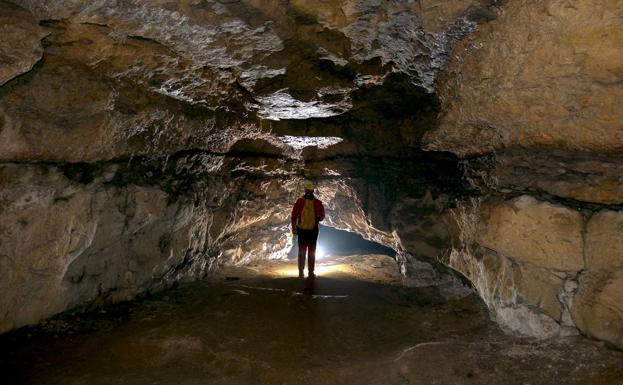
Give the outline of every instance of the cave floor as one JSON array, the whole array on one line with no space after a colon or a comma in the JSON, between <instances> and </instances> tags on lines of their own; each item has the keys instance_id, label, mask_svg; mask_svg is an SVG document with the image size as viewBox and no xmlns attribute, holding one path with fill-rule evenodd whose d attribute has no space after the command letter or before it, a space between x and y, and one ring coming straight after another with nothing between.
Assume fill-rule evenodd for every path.
<instances>
[{"instance_id":1,"label":"cave floor","mask_svg":"<svg viewBox=\"0 0 623 385\"><path fill-rule=\"evenodd\" d=\"M393 259L386 256L351 256L327 260L317 268L319 276L313 281L295 278L296 266L291 262L267 262L243 268L226 268L207 282L188 284L154 294L144 299L87 313L60 316L34 327L7 334L0 338L2 384L59 384L68 385L129 384L403 384L623 384L623 353L609 349L602 344L579 336L543 341L505 335L488 317L487 309L475 295L452 301L444 300L434 289L403 287Z\"/></svg>"}]
</instances>

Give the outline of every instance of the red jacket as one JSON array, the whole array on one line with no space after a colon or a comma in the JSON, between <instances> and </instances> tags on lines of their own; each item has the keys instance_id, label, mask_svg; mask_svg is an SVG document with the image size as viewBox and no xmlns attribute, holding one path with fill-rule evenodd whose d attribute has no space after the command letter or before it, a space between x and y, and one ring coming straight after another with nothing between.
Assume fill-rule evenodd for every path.
<instances>
[{"instance_id":1,"label":"red jacket","mask_svg":"<svg viewBox=\"0 0 623 385\"><path fill-rule=\"evenodd\" d=\"M291 217L293 225L296 225L297 222L302 213L305 203L305 197L300 197L296 202L293 208ZM325 218L325 214L324 207L321 201L313 196L314 202L314 211L316 218L317 222L321 221Z\"/></svg>"}]
</instances>

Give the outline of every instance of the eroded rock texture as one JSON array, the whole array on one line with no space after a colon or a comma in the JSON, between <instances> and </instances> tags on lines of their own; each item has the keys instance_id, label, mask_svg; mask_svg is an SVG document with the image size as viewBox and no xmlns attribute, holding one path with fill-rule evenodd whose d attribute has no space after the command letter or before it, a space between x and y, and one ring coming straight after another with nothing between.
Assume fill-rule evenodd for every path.
<instances>
[{"instance_id":1,"label":"eroded rock texture","mask_svg":"<svg viewBox=\"0 0 623 385\"><path fill-rule=\"evenodd\" d=\"M622 259L616 245L621 242L623 95L623 8L616 0L555 1L423 0L230 1L192 0L173 2L151 1L0 0L0 289L0 332L25 325L81 304L124 299L183 280L201 278L220 265L284 256L290 244L288 214L304 177L316 180L332 226L356 232L398 250L397 260L410 285L439 287L447 297L459 296L467 290L461 278L439 261L469 278L500 323L523 333L544 336L581 332L623 346Z\"/></svg>"},{"instance_id":2,"label":"eroded rock texture","mask_svg":"<svg viewBox=\"0 0 623 385\"><path fill-rule=\"evenodd\" d=\"M2 214L0 251L3 275L0 285L6 294L2 298L1 330L32 323L66 309L95 300L116 301L133 298L136 294L184 280L201 278L215 266L221 256L233 263L264 255L283 253L288 241L284 231L281 237L272 227L283 227L282 207L272 205L271 195L286 193L281 182L285 175L271 177L259 171L267 163L261 160L237 177L230 176L230 170L254 161L242 162L238 159L198 154L169 160L137 160L135 167L128 162L91 165L85 164L5 164L0 167ZM253 182L245 181L245 175L254 171L266 178ZM253 233L252 243L247 237Z\"/></svg>"},{"instance_id":3,"label":"eroded rock texture","mask_svg":"<svg viewBox=\"0 0 623 385\"><path fill-rule=\"evenodd\" d=\"M463 155L475 155L509 147L562 149L583 152L605 152L622 150L623 144L623 98L622 75L623 51L620 46L623 39L623 4L617 0L569 2L551 0L543 2L525 1L509 2L501 11L499 17L463 41L453 50L453 58L440 84L440 95L444 101L444 112L439 129L427 135L428 148L447 150Z\"/></svg>"},{"instance_id":4,"label":"eroded rock texture","mask_svg":"<svg viewBox=\"0 0 623 385\"><path fill-rule=\"evenodd\" d=\"M542 201L526 195L503 201L492 199L481 202L476 199L454 211L465 248L453 251L448 258L449 264L469 277L502 323L512 329L529 334L549 336L573 332L575 327L585 332L618 345L623 341L621 327L623 316L619 303L621 278L620 273L621 256L617 246L621 239L621 212L604 209L594 212L574 210L564 206Z\"/></svg>"},{"instance_id":5,"label":"eroded rock texture","mask_svg":"<svg viewBox=\"0 0 623 385\"><path fill-rule=\"evenodd\" d=\"M4 271L11 272L2 278L4 314L0 324L4 330L33 322L62 310L93 301L116 301L180 281L202 278L218 265L247 263L256 259L284 257L291 243L288 216L301 181L292 162L278 158L210 154L200 152L151 159L139 158L89 164L29 164L5 163L0 169L2 212L0 253ZM438 164L411 163L413 170L399 175L400 163L375 159L353 159L340 162L327 161L311 164L307 170L319 183L319 194L326 204L329 225L354 231L399 250L402 270L416 286L438 286L449 297L461 296L467 289L455 276L441 268L435 259L449 241L448 228L442 220L449 198L457 193L443 180L454 176ZM425 167L439 167L438 174L432 178L418 175ZM396 221L409 221L416 214L418 219L393 231ZM341 174L336 175L336 166L341 166Z\"/></svg>"},{"instance_id":6,"label":"eroded rock texture","mask_svg":"<svg viewBox=\"0 0 623 385\"><path fill-rule=\"evenodd\" d=\"M30 70L42 57L43 51L41 44L41 39L45 36L45 32L38 25L30 13L23 9L11 3L2 2L0 5L0 28L3 38L0 42L0 61L2 64L0 67L0 86L15 77Z\"/></svg>"}]
</instances>

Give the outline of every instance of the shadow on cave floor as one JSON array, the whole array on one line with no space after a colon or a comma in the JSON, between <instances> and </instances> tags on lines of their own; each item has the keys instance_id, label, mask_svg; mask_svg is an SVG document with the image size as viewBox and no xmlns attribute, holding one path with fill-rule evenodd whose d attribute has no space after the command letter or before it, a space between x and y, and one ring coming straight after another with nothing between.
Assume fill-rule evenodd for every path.
<instances>
[{"instance_id":1,"label":"shadow on cave floor","mask_svg":"<svg viewBox=\"0 0 623 385\"><path fill-rule=\"evenodd\" d=\"M109 385L114 384L241 384L423 384L620 384L623 377L623 354L607 349L599 343L578 337L546 341L505 336L489 318L487 309L475 295L452 301L445 300L432 288L403 287L393 258L381 255L358 255L345 257L332 257L323 261L315 281L295 279L296 261L268 261L251 266L224 268L208 282L188 284L154 294L140 301L108 307L93 313L58 317L39 326L8 334L0 338L3 384Z\"/></svg>"}]
</instances>

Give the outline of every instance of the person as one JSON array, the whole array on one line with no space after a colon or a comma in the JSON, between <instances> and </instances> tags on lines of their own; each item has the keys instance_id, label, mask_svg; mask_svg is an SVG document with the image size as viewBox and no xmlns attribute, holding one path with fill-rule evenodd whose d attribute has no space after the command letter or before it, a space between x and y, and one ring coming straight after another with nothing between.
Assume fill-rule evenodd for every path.
<instances>
[{"instance_id":1,"label":"person","mask_svg":"<svg viewBox=\"0 0 623 385\"><path fill-rule=\"evenodd\" d=\"M300 278L304 277L305 260L307 253L308 267L308 276L311 278L315 277L314 271L315 267L315 257L316 245L319 232L319 222L323 220L325 216L324 207L321 201L314 196L314 183L308 180L304 182L304 195L297 200L293 207L291 216L292 222L292 233L298 236L298 265Z\"/></svg>"}]
</instances>

